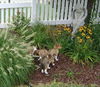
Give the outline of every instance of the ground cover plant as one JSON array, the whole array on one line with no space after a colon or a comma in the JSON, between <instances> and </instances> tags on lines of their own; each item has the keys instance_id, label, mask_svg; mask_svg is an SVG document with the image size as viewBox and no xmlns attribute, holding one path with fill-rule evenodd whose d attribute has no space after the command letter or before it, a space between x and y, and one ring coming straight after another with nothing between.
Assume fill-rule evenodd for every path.
<instances>
[{"instance_id":1,"label":"ground cover plant","mask_svg":"<svg viewBox=\"0 0 100 87\"><path fill-rule=\"evenodd\" d=\"M16 85L20 84L28 80L28 75L32 69L33 71L34 69L32 61L33 60L31 56L29 55L27 50L27 46L25 46L21 43L25 43L22 41L21 42L17 41L17 40L13 35L12 39L8 33L8 29L3 29L5 30L0 30L0 87L12 87Z\"/></svg>"}]
</instances>

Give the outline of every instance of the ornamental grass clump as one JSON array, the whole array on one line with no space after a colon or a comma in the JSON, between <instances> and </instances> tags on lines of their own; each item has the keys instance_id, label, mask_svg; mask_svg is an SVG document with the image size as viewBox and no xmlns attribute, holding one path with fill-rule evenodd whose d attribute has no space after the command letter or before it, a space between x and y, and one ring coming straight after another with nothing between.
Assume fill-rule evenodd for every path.
<instances>
[{"instance_id":1,"label":"ornamental grass clump","mask_svg":"<svg viewBox=\"0 0 100 87\"><path fill-rule=\"evenodd\" d=\"M30 19L26 18L24 15L24 13L17 12L17 15L13 17L14 19L13 23L12 21L12 25L11 28L12 26L14 30L20 35L22 35L22 31L29 27L30 21Z\"/></svg>"},{"instance_id":2,"label":"ornamental grass clump","mask_svg":"<svg viewBox=\"0 0 100 87\"><path fill-rule=\"evenodd\" d=\"M28 80L28 76L31 71L32 70L34 69L33 62L32 64L33 59L31 57L28 53L26 49L27 49L26 47L22 45L22 42L17 42L17 41L13 36L11 39L8 33L8 29L4 29L6 30L1 30L0 33L0 87L12 87L19 84L24 82Z\"/></svg>"},{"instance_id":3,"label":"ornamental grass clump","mask_svg":"<svg viewBox=\"0 0 100 87\"><path fill-rule=\"evenodd\" d=\"M34 43L32 42L34 42L32 38L34 37L34 32L31 30L33 29L30 25L30 19L25 17L23 13L19 13L18 11L17 16L14 16L14 20L10 26L9 24L9 28L11 32L18 36L18 38L22 38L24 41L29 42L32 44Z\"/></svg>"}]
</instances>

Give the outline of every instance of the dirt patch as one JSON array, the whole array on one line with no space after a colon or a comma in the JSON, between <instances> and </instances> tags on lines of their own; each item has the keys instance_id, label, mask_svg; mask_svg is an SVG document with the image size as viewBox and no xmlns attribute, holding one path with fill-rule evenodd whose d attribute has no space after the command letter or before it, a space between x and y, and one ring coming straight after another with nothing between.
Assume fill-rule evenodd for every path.
<instances>
[{"instance_id":1,"label":"dirt patch","mask_svg":"<svg viewBox=\"0 0 100 87\"><path fill-rule=\"evenodd\" d=\"M49 75L50 76L46 76L46 75L41 73L40 70L41 69L36 70L30 77L32 83L34 84L43 83L47 83L52 81L55 80L59 82L66 82L64 83L69 82L75 82L83 84L95 84L100 85L100 64L97 64L93 67L86 66L82 67L81 65L77 64L73 64L73 63L69 58L62 55L59 55L59 61L57 62L55 62L55 66L53 67L49 70L48 69Z\"/></svg>"}]
</instances>

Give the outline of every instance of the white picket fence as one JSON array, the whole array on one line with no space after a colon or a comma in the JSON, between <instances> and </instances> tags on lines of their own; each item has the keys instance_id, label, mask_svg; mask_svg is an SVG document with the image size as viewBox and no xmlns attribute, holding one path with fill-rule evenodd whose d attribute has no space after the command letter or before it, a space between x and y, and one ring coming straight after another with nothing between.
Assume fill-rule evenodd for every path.
<instances>
[{"instance_id":1,"label":"white picket fence","mask_svg":"<svg viewBox=\"0 0 100 87\"><path fill-rule=\"evenodd\" d=\"M27 3L32 2L32 0L0 0L0 3Z\"/></svg>"},{"instance_id":2,"label":"white picket fence","mask_svg":"<svg viewBox=\"0 0 100 87\"><path fill-rule=\"evenodd\" d=\"M100 24L100 0L96 0L96 3L94 3L92 11L91 18L94 24L99 22Z\"/></svg>"},{"instance_id":3,"label":"white picket fence","mask_svg":"<svg viewBox=\"0 0 100 87\"><path fill-rule=\"evenodd\" d=\"M82 7L87 8L87 1L89 0L42 0L41 4L40 1L41 0L33 0L33 6L32 4L33 8L32 10L35 10L31 12L33 12L32 16L33 20L35 19L40 21L45 24L49 24L53 25L60 24L71 24L72 19L71 17L73 10L73 8L77 5L78 1L80 3ZM35 4L36 2L37 4L37 5Z\"/></svg>"},{"instance_id":4,"label":"white picket fence","mask_svg":"<svg viewBox=\"0 0 100 87\"><path fill-rule=\"evenodd\" d=\"M7 27L7 24L12 23L13 19L14 21L14 16L17 15L18 12L23 13L25 14L23 15L27 18L30 18L32 22L37 21L44 22L42 23L55 25L60 24L70 24L72 20L71 16L73 11L73 8L77 5L78 1L80 3L82 7L87 8L87 1L89 0L0 0L0 28L4 28ZM100 5L99 3L99 7L100 9Z\"/></svg>"}]
</instances>

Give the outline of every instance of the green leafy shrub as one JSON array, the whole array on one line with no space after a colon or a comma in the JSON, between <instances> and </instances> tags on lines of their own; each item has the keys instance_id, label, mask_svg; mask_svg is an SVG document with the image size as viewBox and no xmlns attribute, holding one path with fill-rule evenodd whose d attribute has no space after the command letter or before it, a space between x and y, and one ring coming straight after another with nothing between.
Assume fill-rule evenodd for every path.
<instances>
[{"instance_id":1,"label":"green leafy shrub","mask_svg":"<svg viewBox=\"0 0 100 87\"><path fill-rule=\"evenodd\" d=\"M86 64L95 63L97 58L98 58L97 53L95 51L91 50L90 46L91 45L87 42L83 44L80 44L76 42L74 46L74 50L71 52L69 52L69 54L74 63Z\"/></svg>"},{"instance_id":2,"label":"green leafy shrub","mask_svg":"<svg viewBox=\"0 0 100 87\"><path fill-rule=\"evenodd\" d=\"M13 37L14 38L10 38L10 36L8 34L8 29L6 29L1 31L0 32L0 87L12 87L16 85L17 84L23 83L23 82L28 80L28 75L30 72L30 71L34 69L31 56L29 55L27 50L25 49L27 49L22 43L24 42L19 42Z\"/></svg>"},{"instance_id":3,"label":"green leafy shrub","mask_svg":"<svg viewBox=\"0 0 100 87\"><path fill-rule=\"evenodd\" d=\"M97 24L90 26L94 28L93 33L94 31L93 36L93 40L92 49L97 52L99 57L100 57L100 24ZM100 58L98 58L97 62L100 62Z\"/></svg>"},{"instance_id":4,"label":"green leafy shrub","mask_svg":"<svg viewBox=\"0 0 100 87\"><path fill-rule=\"evenodd\" d=\"M71 30L72 32L71 28L67 27L63 25L62 26L60 25L55 28L57 29L55 29L57 34L58 34L56 39L57 43L60 43L62 47L61 52L62 53L67 55L67 53L73 50L73 45L74 47L73 43L74 44L73 40L71 38Z\"/></svg>"},{"instance_id":5,"label":"green leafy shrub","mask_svg":"<svg viewBox=\"0 0 100 87\"><path fill-rule=\"evenodd\" d=\"M95 63L98 58L98 56L97 52L92 49L93 39L93 30L88 26L82 26L81 28L80 26L78 33L77 33L75 38L74 39L74 48L72 52L69 52L70 56L75 63L87 64L91 63Z\"/></svg>"},{"instance_id":6,"label":"green leafy shrub","mask_svg":"<svg viewBox=\"0 0 100 87\"><path fill-rule=\"evenodd\" d=\"M55 42L54 38L56 37L53 37L52 31L50 27L46 25L44 25L40 23L37 23L33 25L32 29L34 33L35 33L33 39L34 41L34 45L36 45L40 48L45 48L49 49L52 48L55 43Z\"/></svg>"},{"instance_id":7,"label":"green leafy shrub","mask_svg":"<svg viewBox=\"0 0 100 87\"><path fill-rule=\"evenodd\" d=\"M75 63L85 64L94 63L99 59L98 53L93 49L92 50L93 44L94 43L95 43L93 39L94 33L93 29L89 26L84 26L80 27L77 33L73 39L70 37L72 37L71 33L71 29L67 27L62 26L58 29L60 30L60 34L58 36L58 41L62 44L62 48L61 52L68 56L70 56L70 57L73 61ZM98 43L98 40L97 41Z\"/></svg>"},{"instance_id":8,"label":"green leafy shrub","mask_svg":"<svg viewBox=\"0 0 100 87\"><path fill-rule=\"evenodd\" d=\"M93 44L93 49L94 49L99 52L100 52L100 24L96 24L91 26L94 28L93 33L94 31L93 36L93 41L94 39Z\"/></svg>"}]
</instances>

